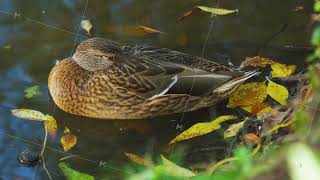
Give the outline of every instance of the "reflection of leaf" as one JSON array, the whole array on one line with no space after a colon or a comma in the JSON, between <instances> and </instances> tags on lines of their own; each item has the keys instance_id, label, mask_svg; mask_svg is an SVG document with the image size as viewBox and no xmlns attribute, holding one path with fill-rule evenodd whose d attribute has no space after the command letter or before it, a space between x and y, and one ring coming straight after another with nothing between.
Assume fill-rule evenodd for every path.
<instances>
[{"instance_id":1,"label":"reflection of leaf","mask_svg":"<svg viewBox=\"0 0 320 180\"><path fill-rule=\"evenodd\" d=\"M65 152L69 150L76 145L77 141L77 137L74 135L70 133L66 133L68 134L65 134L61 137L60 142Z\"/></svg>"},{"instance_id":2,"label":"reflection of leaf","mask_svg":"<svg viewBox=\"0 0 320 180\"><path fill-rule=\"evenodd\" d=\"M265 66L270 65L276 62L270 59L257 56L254 57L248 57L241 63L241 67L253 66L254 67L267 67Z\"/></svg>"},{"instance_id":3,"label":"reflection of leaf","mask_svg":"<svg viewBox=\"0 0 320 180\"><path fill-rule=\"evenodd\" d=\"M88 20L82 20L81 23L81 27L85 30L86 30L89 36L90 36L90 31L93 26L92 25L90 21Z\"/></svg>"},{"instance_id":4,"label":"reflection of leaf","mask_svg":"<svg viewBox=\"0 0 320 180\"><path fill-rule=\"evenodd\" d=\"M231 10L218 8L214 8L203 6L196 6L194 7L193 8L193 9L183 14L178 20L179 21L180 21L193 14L194 12L199 10L203 12L207 12L211 13L215 15L226 15L231 14L239 11L237 10L239 9Z\"/></svg>"},{"instance_id":5,"label":"reflection of leaf","mask_svg":"<svg viewBox=\"0 0 320 180\"><path fill-rule=\"evenodd\" d=\"M163 161L163 166L161 166L162 171L163 170L169 175L181 177L191 177L195 176L195 173L174 163L167 159L163 156L161 154L162 163ZM158 167L159 169L159 166Z\"/></svg>"},{"instance_id":6,"label":"reflection of leaf","mask_svg":"<svg viewBox=\"0 0 320 180\"><path fill-rule=\"evenodd\" d=\"M29 109L13 109L15 110L11 110L12 114L17 117L20 118L29 120L40 121L46 121L47 119L47 117L42 113L41 112Z\"/></svg>"},{"instance_id":7,"label":"reflection of leaf","mask_svg":"<svg viewBox=\"0 0 320 180\"><path fill-rule=\"evenodd\" d=\"M55 139L56 138L57 130L57 123L54 117L49 115L46 115L47 119L44 123L44 125L52 139Z\"/></svg>"},{"instance_id":8,"label":"reflection of leaf","mask_svg":"<svg viewBox=\"0 0 320 180\"><path fill-rule=\"evenodd\" d=\"M139 156L135 154L129 153L125 153L125 154L128 158L129 159L134 162L141 165L148 166L152 166L153 164L151 161Z\"/></svg>"},{"instance_id":9,"label":"reflection of leaf","mask_svg":"<svg viewBox=\"0 0 320 180\"><path fill-rule=\"evenodd\" d=\"M25 94L25 97L29 99L36 96L40 96L42 94L40 90L39 86L35 85L37 86L32 86L27 88L27 89L24 90Z\"/></svg>"},{"instance_id":10,"label":"reflection of leaf","mask_svg":"<svg viewBox=\"0 0 320 180\"><path fill-rule=\"evenodd\" d=\"M221 116L210 122L200 123L198 123L194 125L177 136L168 144L170 144L195 137L207 134L213 132L213 131L218 129L221 127L220 124L221 123L225 121L237 119L237 117L236 116L228 115L223 115L225 116Z\"/></svg>"},{"instance_id":11,"label":"reflection of leaf","mask_svg":"<svg viewBox=\"0 0 320 180\"><path fill-rule=\"evenodd\" d=\"M227 138L235 136L243 126L245 121L242 121L242 122L230 125L226 131L224 133L224 138Z\"/></svg>"},{"instance_id":12,"label":"reflection of leaf","mask_svg":"<svg viewBox=\"0 0 320 180\"><path fill-rule=\"evenodd\" d=\"M252 83L249 83L242 85L233 93L231 95L229 99L229 102L228 107L233 108L240 106L247 106L257 104L263 102L267 96L267 88L264 82L256 82Z\"/></svg>"},{"instance_id":13,"label":"reflection of leaf","mask_svg":"<svg viewBox=\"0 0 320 180\"><path fill-rule=\"evenodd\" d=\"M287 89L284 87L280 85L273 82L274 81L269 80L269 85L268 83L267 91L270 96L271 97L282 105L286 105L289 94Z\"/></svg>"},{"instance_id":14,"label":"reflection of leaf","mask_svg":"<svg viewBox=\"0 0 320 180\"><path fill-rule=\"evenodd\" d=\"M296 68L296 66L294 65L290 65L288 66L284 64L276 63L271 65L272 71L272 77L287 77L291 75L291 74L295 72Z\"/></svg>"},{"instance_id":15,"label":"reflection of leaf","mask_svg":"<svg viewBox=\"0 0 320 180\"><path fill-rule=\"evenodd\" d=\"M148 27L140 25L138 26L145 32L151 34L164 34L164 33L158 30Z\"/></svg>"},{"instance_id":16,"label":"reflection of leaf","mask_svg":"<svg viewBox=\"0 0 320 180\"><path fill-rule=\"evenodd\" d=\"M77 171L69 167L70 166L63 162L59 163L58 165L60 169L63 173L67 180L94 180L94 177L90 175Z\"/></svg>"}]
</instances>

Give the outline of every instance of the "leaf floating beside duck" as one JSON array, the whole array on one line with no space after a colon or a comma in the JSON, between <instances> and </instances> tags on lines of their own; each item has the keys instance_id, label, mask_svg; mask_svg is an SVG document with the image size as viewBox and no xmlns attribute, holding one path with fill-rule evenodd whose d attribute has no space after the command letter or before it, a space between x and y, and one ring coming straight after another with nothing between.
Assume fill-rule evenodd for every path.
<instances>
[{"instance_id":1,"label":"leaf floating beside duck","mask_svg":"<svg viewBox=\"0 0 320 180\"><path fill-rule=\"evenodd\" d=\"M163 48L157 48L149 46L136 45L130 46L122 46L109 40L101 38L91 38L81 43L72 57L64 59L51 70L48 81L49 90L55 103L58 107L67 112L72 114L95 118L108 119L138 119L183 112L184 111L191 111L210 106L226 98L233 92L246 80L258 74L256 71L244 72L233 66L219 64L202 58Z\"/></svg>"}]
</instances>

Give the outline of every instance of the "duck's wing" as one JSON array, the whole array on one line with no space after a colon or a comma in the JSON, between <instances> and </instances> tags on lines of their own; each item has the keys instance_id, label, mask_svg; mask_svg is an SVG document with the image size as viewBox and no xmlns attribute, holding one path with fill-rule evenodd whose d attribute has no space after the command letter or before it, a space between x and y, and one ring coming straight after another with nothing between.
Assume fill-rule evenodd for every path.
<instances>
[{"instance_id":1,"label":"duck's wing","mask_svg":"<svg viewBox=\"0 0 320 180\"><path fill-rule=\"evenodd\" d=\"M122 51L127 54L128 54L141 57L142 56L148 57L150 59L155 59L167 62L177 63L178 64L183 64L192 67L197 67L195 68L201 67L199 68L205 71L220 73L219 72L219 71L223 71L224 72L229 71L231 72L238 69L237 67L228 65L226 64L221 64L207 60L207 59L195 56L177 51L170 49L165 48L161 48L145 45L134 45L130 46L124 46L122 47Z\"/></svg>"},{"instance_id":2,"label":"duck's wing","mask_svg":"<svg viewBox=\"0 0 320 180\"><path fill-rule=\"evenodd\" d=\"M190 94L194 96L199 96L204 94L233 78L242 76L245 73L241 72L231 74L227 73L224 74L220 73L209 72L199 69L190 67L180 64L142 57L123 55L119 55L117 58L117 63L108 70L108 74L113 73L111 82L114 85L118 87L137 94L142 97L148 99L170 94Z\"/></svg>"}]
</instances>

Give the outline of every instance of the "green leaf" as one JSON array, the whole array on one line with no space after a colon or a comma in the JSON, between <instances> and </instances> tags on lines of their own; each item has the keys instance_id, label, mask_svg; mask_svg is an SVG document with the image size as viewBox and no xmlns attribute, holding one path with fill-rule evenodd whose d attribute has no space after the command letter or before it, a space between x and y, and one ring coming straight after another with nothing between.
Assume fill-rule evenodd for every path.
<instances>
[{"instance_id":1,"label":"green leaf","mask_svg":"<svg viewBox=\"0 0 320 180\"><path fill-rule=\"evenodd\" d=\"M312 45L317 46L320 44L320 27L317 27L314 31L312 35L311 40Z\"/></svg>"},{"instance_id":2,"label":"green leaf","mask_svg":"<svg viewBox=\"0 0 320 180\"><path fill-rule=\"evenodd\" d=\"M156 168L159 170L163 171L167 174L172 176L185 177L191 177L195 176L195 173L185 168L181 167L178 165L165 158L165 157L161 155L161 157L163 164L162 166L157 166Z\"/></svg>"},{"instance_id":3,"label":"green leaf","mask_svg":"<svg viewBox=\"0 0 320 180\"><path fill-rule=\"evenodd\" d=\"M63 173L67 180L94 180L94 177L90 175L77 171L69 167L70 166L63 162L62 163L58 163L60 164L58 165L60 169Z\"/></svg>"},{"instance_id":4,"label":"green leaf","mask_svg":"<svg viewBox=\"0 0 320 180\"><path fill-rule=\"evenodd\" d=\"M42 94L40 90L39 86L35 85L37 86L32 86L27 88L27 89L24 90L25 96L25 97L29 99L34 97L36 96L40 96Z\"/></svg>"},{"instance_id":5,"label":"green leaf","mask_svg":"<svg viewBox=\"0 0 320 180\"><path fill-rule=\"evenodd\" d=\"M196 7L203 11L211 13L218 15L224 15L231 14L239 11L237 10L239 9L231 10L218 8L214 8L203 6L198 6Z\"/></svg>"},{"instance_id":6,"label":"green leaf","mask_svg":"<svg viewBox=\"0 0 320 180\"><path fill-rule=\"evenodd\" d=\"M12 110L11 111L12 115L16 116L16 117L28 120L39 121L46 121L47 119L47 117L42 113L38 111L29 109L14 109Z\"/></svg>"},{"instance_id":7,"label":"green leaf","mask_svg":"<svg viewBox=\"0 0 320 180\"><path fill-rule=\"evenodd\" d=\"M288 97L289 97L289 93L287 89L283 86L273 82L274 81L269 80L269 83L267 89L268 95L274 99L275 100L282 105L286 105Z\"/></svg>"},{"instance_id":8,"label":"green leaf","mask_svg":"<svg viewBox=\"0 0 320 180\"><path fill-rule=\"evenodd\" d=\"M316 12L320 12L320 1L316 1L314 5L314 11Z\"/></svg>"}]
</instances>

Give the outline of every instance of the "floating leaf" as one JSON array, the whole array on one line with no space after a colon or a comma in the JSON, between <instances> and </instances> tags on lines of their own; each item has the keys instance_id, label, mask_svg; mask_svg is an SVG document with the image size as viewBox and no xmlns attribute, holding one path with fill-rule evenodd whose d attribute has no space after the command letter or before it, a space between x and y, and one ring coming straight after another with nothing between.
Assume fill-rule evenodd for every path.
<instances>
[{"instance_id":1,"label":"floating leaf","mask_svg":"<svg viewBox=\"0 0 320 180\"><path fill-rule=\"evenodd\" d=\"M231 137L235 136L243 126L245 121L242 121L242 122L230 125L226 131L224 133L224 137L225 139Z\"/></svg>"},{"instance_id":2,"label":"floating leaf","mask_svg":"<svg viewBox=\"0 0 320 180\"><path fill-rule=\"evenodd\" d=\"M304 8L303 6L298 6L293 9L291 10L294 12L302 11Z\"/></svg>"},{"instance_id":3,"label":"floating leaf","mask_svg":"<svg viewBox=\"0 0 320 180\"><path fill-rule=\"evenodd\" d=\"M240 106L247 106L257 104L262 102L266 99L267 95L267 88L264 82L255 82L253 83L249 83L242 85L233 93L231 95L229 99L229 102L228 107L233 108Z\"/></svg>"},{"instance_id":4,"label":"floating leaf","mask_svg":"<svg viewBox=\"0 0 320 180\"><path fill-rule=\"evenodd\" d=\"M44 123L44 125L52 139L55 139L56 138L57 130L57 123L54 117L49 115L46 115L47 119Z\"/></svg>"},{"instance_id":5,"label":"floating leaf","mask_svg":"<svg viewBox=\"0 0 320 180\"><path fill-rule=\"evenodd\" d=\"M2 49L8 50L12 49L12 46L10 45L6 45L2 47L4 48Z\"/></svg>"},{"instance_id":6,"label":"floating leaf","mask_svg":"<svg viewBox=\"0 0 320 180\"><path fill-rule=\"evenodd\" d=\"M69 167L70 166L63 162L59 163L58 165L60 169L63 173L67 180L94 180L94 177L88 174L83 173L73 169Z\"/></svg>"},{"instance_id":7,"label":"floating leaf","mask_svg":"<svg viewBox=\"0 0 320 180\"><path fill-rule=\"evenodd\" d=\"M81 23L81 27L85 30L86 30L89 36L91 36L90 33L91 28L93 27L90 21L88 20L82 20Z\"/></svg>"},{"instance_id":8,"label":"floating leaf","mask_svg":"<svg viewBox=\"0 0 320 180\"><path fill-rule=\"evenodd\" d=\"M263 109L269 106L270 105L268 105L265 103L259 103L257 104L256 104L248 106L242 106L241 108L246 111L250 113L255 116L255 115L261 111Z\"/></svg>"},{"instance_id":9,"label":"floating leaf","mask_svg":"<svg viewBox=\"0 0 320 180\"><path fill-rule=\"evenodd\" d=\"M260 144L261 140L258 136L252 133L250 133L243 135L241 138L242 142L243 142L248 145L255 145Z\"/></svg>"},{"instance_id":10,"label":"floating leaf","mask_svg":"<svg viewBox=\"0 0 320 180\"><path fill-rule=\"evenodd\" d=\"M158 30L148 27L140 25L138 26L145 32L149 34L164 34L164 33Z\"/></svg>"},{"instance_id":11,"label":"floating leaf","mask_svg":"<svg viewBox=\"0 0 320 180\"><path fill-rule=\"evenodd\" d=\"M256 67L263 67L263 68L276 62L268 58L264 58L259 56L254 56L256 57L248 57L241 63L241 67L245 67L249 66Z\"/></svg>"},{"instance_id":12,"label":"floating leaf","mask_svg":"<svg viewBox=\"0 0 320 180\"><path fill-rule=\"evenodd\" d=\"M258 118L259 117L260 117L264 115L264 114L276 112L278 111L270 107L265 107L267 108L264 108L261 110L256 114Z\"/></svg>"},{"instance_id":13,"label":"floating leaf","mask_svg":"<svg viewBox=\"0 0 320 180\"><path fill-rule=\"evenodd\" d=\"M288 90L285 87L275 83L273 81L269 80L269 83L267 89L268 95L278 102L282 105L286 105L289 94Z\"/></svg>"},{"instance_id":14,"label":"floating leaf","mask_svg":"<svg viewBox=\"0 0 320 180\"><path fill-rule=\"evenodd\" d=\"M177 136L168 144L170 144L195 137L207 134L213 132L213 131L218 129L221 127L220 124L221 123L225 121L237 119L237 117L236 116L228 115L223 115L225 116L221 116L210 122L200 123L198 123L194 125Z\"/></svg>"},{"instance_id":15,"label":"floating leaf","mask_svg":"<svg viewBox=\"0 0 320 180\"><path fill-rule=\"evenodd\" d=\"M162 170L168 174L169 175L181 177L191 177L195 176L195 173L174 163L167 159L163 156L161 154L162 163L163 161L163 166L161 166Z\"/></svg>"},{"instance_id":16,"label":"floating leaf","mask_svg":"<svg viewBox=\"0 0 320 180\"><path fill-rule=\"evenodd\" d=\"M277 63L275 63L271 65L272 71L272 77L288 77L295 72L296 68L296 65L292 65L286 66L288 65Z\"/></svg>"},{"instance_id":17,"label":"floating leaf","mask_svg":"<svg viewBox=\"0 0 320 180\"><path fill-rule=\"evenodd\" d=\"M138 164L150 167L151 166L153 166L153 162L142 157L135 154L129 153L125 153L126 156L132 161Z\"/></svg>"},{"instance_id":18,"label":"floating leaf","mask_svg":"<svg viewBox=\"0 0 320 180\"><path fill-rule=\"evenodd\" d=\"M77 141L77 137L68 131L70 133L66 133L61 137L60 142L65 152L66 152L76 145Z\"/></svg>"},{"instance_id":19,"label":"floating leaf","mask_svg":"<svg viewBox=\"0 0 320 180\"><path fill-rule=\"evenodd\" d=\"M191 15L196 11L199 11L211 13L215 15L226 15L238 12L238 9L232 10L218 8L214 8L203 6L196 6L194 7L193 8L193 9L183 14L183 15L177 20L180 21Z\"/></svg>"},{"instance_id":20,"label":"floating leaf","mask_svg":"<svg viewBox=\"0 0 320 180\"><path fill-rule=\"evenodd\" d=\"M39 86L35 85L37 86L32 86L27 88L27 89L24 90L25 96L25 97L29 99L36 96L40 96L42 94L40 90Z\"/></svg>"},{"instance_id":21,"label":"floating leaf","mask_svg":"<svg viewBox=\"0 0 320 180\"><path fill-rule=\"evenodd\" d=\"M15 110L11 110L12 114L17 117L20 118L29 120L40 121L46 121L47 119L47 117L42 113L41 112L29 109L13 109Z\"/></svg>"}]
</instances>

